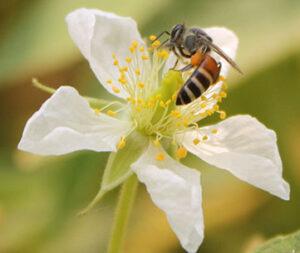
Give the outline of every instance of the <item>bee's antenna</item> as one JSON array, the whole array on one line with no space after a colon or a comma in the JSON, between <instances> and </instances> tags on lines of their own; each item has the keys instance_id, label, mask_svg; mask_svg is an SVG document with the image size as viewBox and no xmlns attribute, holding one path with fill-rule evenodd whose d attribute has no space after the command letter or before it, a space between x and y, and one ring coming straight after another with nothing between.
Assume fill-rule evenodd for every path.
<instances>
[{"instance_id":1,"label":"bee's antenna","mask_svg":"<svg viewBox=\"0 0 300 253\"><path fill-rule=\"evenodd\" d=\"M154 42L159 39L162 35L167 34L169 36L170 36L170 32L165 30L166 31L161 32L156 38L153 42Z\"/></svg>"},{"instance_id":2,"label":"bee's antenna","mask_svg":"<svg viewBox=\"0 0 300 253\"><path fill-rule=\"evenodd\" d=\"M165 45L169 40L168 38L167 40L166 40L163 42L161 44L158 48L158 49Z\"/></svg>"}]
</instances>

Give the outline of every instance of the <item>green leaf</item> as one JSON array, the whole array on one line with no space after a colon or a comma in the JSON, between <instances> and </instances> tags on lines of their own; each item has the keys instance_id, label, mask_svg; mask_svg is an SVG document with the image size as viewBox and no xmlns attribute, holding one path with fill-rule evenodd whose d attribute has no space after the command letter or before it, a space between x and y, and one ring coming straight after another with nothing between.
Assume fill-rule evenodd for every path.
<instances>
[{"instance_id":1,"label":"green leaf","mask_svg":"<svg viewBox=\"0 0 300 253\"><path fill-rule=\"evenodd\" d=\"M279 236L272 239L267 242L254 251L253 253L299 253L300 251L300 231L297 232L286 236Z\"/></svg>"},{"instance_id":2,"label":"green leaf","mask_svg":"<svg viewBox=\"0 0 300 253\"><path fill-rule=\"evenodd\" d=\"M100 190L94 199L85 210L79 214L84 214L90 210L94 205L98 203L105 193L113 189L118 186L126 180L133 173L130 167L142 154L148 145L149 138L136 131L135 131L126 138L126 144L124 148L110 154L104 173Z\"/></svg>"}]
</instances>

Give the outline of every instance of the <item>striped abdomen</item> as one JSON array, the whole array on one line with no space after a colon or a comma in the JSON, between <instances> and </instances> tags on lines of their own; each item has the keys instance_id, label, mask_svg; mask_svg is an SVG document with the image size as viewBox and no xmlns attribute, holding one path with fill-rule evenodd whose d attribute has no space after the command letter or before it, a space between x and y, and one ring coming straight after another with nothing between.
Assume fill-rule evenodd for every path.
<instances>
[{"instance_id":1,"label":"striped abdomen","mask_svg":"<svg viewBox=\"0 0 300 253\"><path fill-rule=\"evenodd\" d=\"M176 105L184 105L188 104L194 100L199 97L208 89L210 85L214 84L218 79L221 67L220 63L217 63L214 58L207 54L206 54L199 65L185 83L178 93L176 101Z\"/></svg>"}]
</instances>

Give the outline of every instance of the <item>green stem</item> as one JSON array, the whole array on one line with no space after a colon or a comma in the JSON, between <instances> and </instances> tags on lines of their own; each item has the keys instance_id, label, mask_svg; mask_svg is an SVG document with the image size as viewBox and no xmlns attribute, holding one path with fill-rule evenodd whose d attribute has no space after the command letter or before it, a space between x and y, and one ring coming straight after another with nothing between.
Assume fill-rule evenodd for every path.
<instances>
[{"instance_id":1,"label":"green stem","mask_svg":"<svg viewBox=\"0 0 300 253\"><path fill-rule=\"evenodd\" d=\"M136 176L137 175L133 175L123 183L119 196L119 198L116 209L114 222L110 241L107 253L120 253L122 249L125 234L127 225L132 208L136 194L138 186L138 180Z\"/></svg>"}]
</instances>

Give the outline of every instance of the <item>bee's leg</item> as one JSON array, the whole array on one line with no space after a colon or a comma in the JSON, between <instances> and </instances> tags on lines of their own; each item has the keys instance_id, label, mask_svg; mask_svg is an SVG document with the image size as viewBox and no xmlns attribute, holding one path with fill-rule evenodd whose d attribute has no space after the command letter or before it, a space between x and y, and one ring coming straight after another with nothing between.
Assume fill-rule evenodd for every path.
<instances>
[{"instance_id":1,"label":"bee's leg","mask_svg":"<svg viewBox=\"0 0 300 253\"><path fill-rule=\"evenodd\" d=\"M205 54L209 52L210 50L210 49L207 45L203 45L201 49L203 55L204 54Z\"/></svg>"},{"instance_id":2,"label":"bee's leg","mask_svg":"<svg viewBox=\"0 0 300 253\"><path fill-rule=\"evenodd\" d=\"M184 72L185 72L193 68L193 65L191 64L189 64L187 65L181 69L177 71Z\"/></svg>"},{"instance_id":3,"label":"bee's leg","mask_svg":"<svg viewBox=\"0 0 300 253\"><path fill-rule=\"evenodd\" d=\"M177 58L175 63L173 67L169 69L173 70L176 70L176 67L179 61L179 59Z\"/></svg>"},{"instance_id":4,"label":"bee's leg","mask_svg":"<svg viewBox=\"0 0 300 253\"><path fill-rule=\"evenodd\" d=\"M220 73L222 66L221 62L218 62L217 67L218 67L218 71L216 76L216 80L214 82L220 81L219 80L223 77L220 77Z\"/></svg>"},{"instance_id":5,"label":"bee's leg","mask_svg":"<svg viewBox=\"0 0 300 253\"><path fill-rule=\"evenodd\" d=\"M218 77L219 75L222 67L222 63L220 61L217 66L218 68Z\"/></svg>"}]
</instances>

